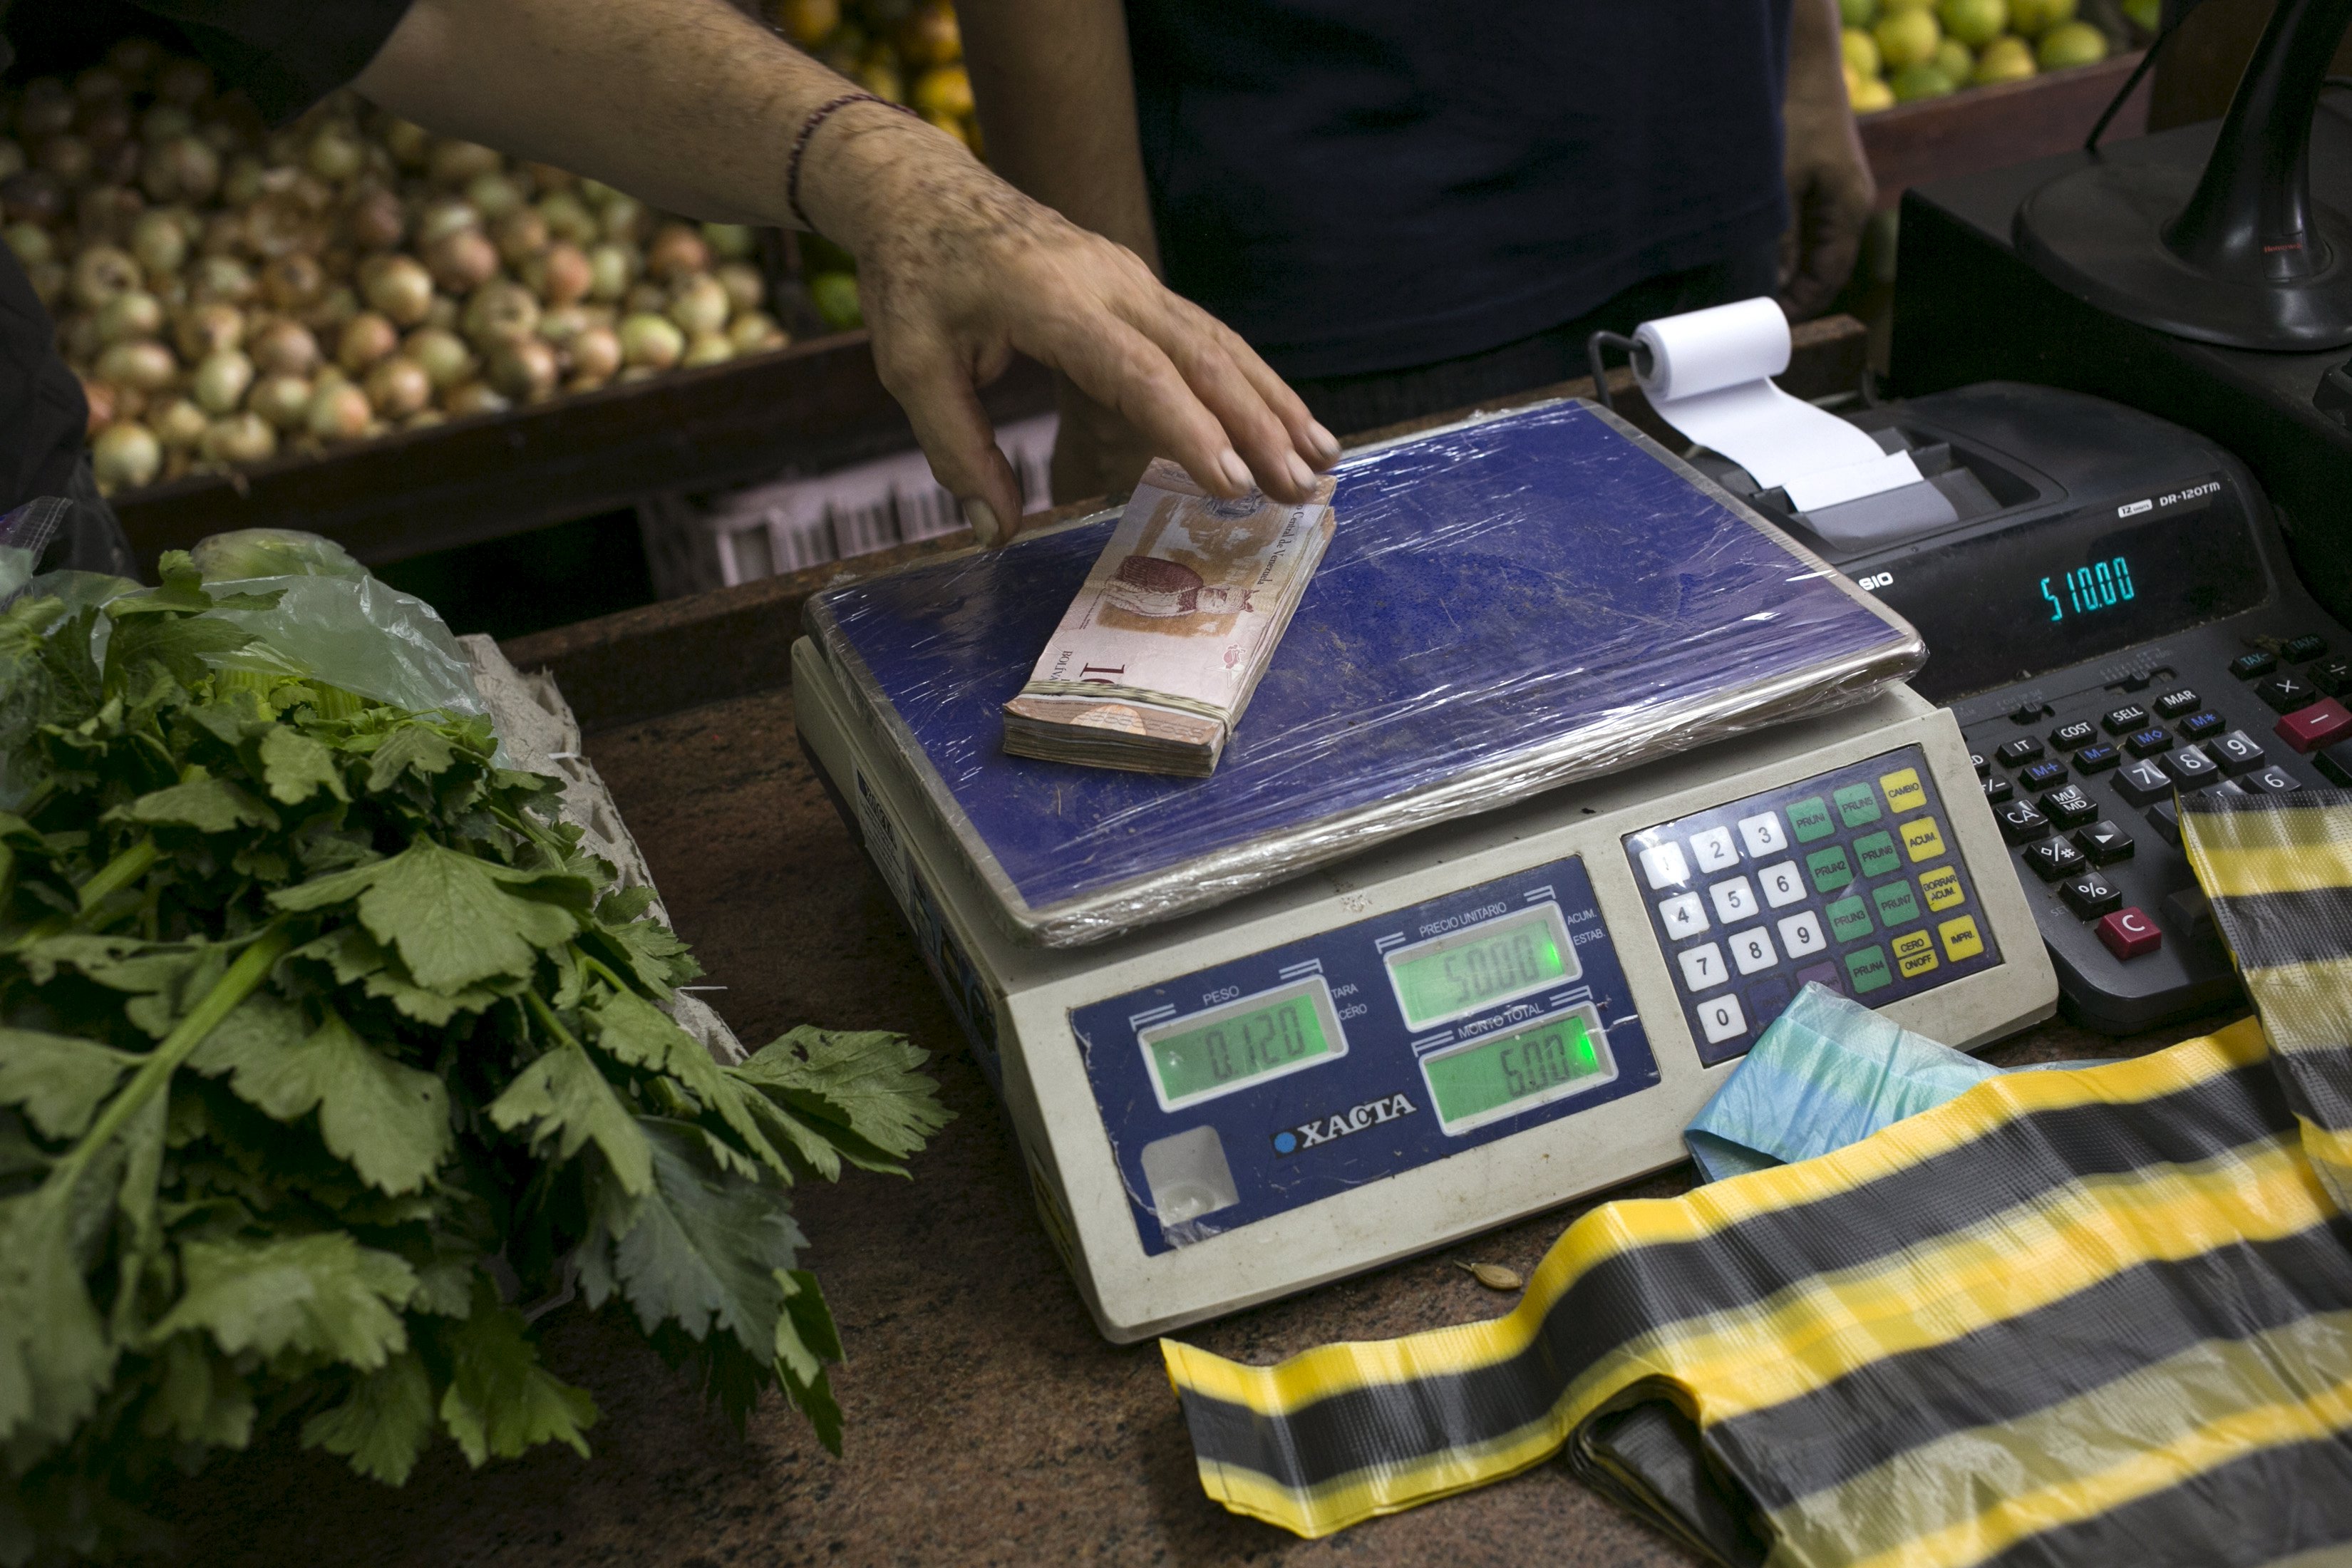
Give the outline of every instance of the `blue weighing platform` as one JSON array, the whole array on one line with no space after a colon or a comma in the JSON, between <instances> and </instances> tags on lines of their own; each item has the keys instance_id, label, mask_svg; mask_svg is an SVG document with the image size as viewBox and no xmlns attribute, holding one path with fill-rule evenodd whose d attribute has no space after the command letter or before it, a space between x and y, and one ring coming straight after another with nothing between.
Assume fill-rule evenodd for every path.
<instances>
[{"instance_id":1,"label":"blue weighing platform","mask_svg":"<svg viewBox=\"0 0 2352 1568\"><path fill-rule=\"evenodd\" d=\"M1017 938L1059 947L1092 942L1216 903L1407 832L1780 721L1855 703L1918 667L1925 649L1910 626L1615 416L1585 403L1560 400L1354 452L1338 469L1336 537L1214 775L1185 780L1021 759L1002 751L1000 707L1017 691L1116 524L1116 513L825 592L809 602L808 628L883 750L901 763Z\"/></svg>"}]
</instances>

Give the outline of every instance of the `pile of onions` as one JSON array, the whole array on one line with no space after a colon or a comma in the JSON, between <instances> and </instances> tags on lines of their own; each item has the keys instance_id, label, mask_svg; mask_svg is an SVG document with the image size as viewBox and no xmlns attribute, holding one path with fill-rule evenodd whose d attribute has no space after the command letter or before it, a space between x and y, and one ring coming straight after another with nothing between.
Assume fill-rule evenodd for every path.
<instances>
[{"instance_id":1,"label":"pile of onions","mask_svg":"<svg viewBox=\"0 0 2352 1568\"><path fill-rule=\"evenodd\" d=\"M750 229L673 221L614 189L467 142L441 139L339 93L290 127L271 132L239 94L217 92L207 67L132 37L72 79L42 77L0 97L0 229L57 323L59 349L84 384L98 481L109 493L522 405L784 347Z\"/></svg>"}]
</instances>

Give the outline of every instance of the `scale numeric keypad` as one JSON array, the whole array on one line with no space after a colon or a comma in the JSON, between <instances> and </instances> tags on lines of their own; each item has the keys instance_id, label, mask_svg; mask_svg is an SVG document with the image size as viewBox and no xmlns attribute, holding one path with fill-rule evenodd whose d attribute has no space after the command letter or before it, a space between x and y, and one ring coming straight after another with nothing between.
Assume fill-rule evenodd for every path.
<instances>
[{"instance_id":1,"label":"scale numeric keypad","mask_svg":"<svg viewBox=\"0 0 2352 1568\"><path fill-rule=\"evenodd\" d=\"M1721 1062L1748 1050L1803 984L1816 981L1875 1005L1998 963L1918 747L1909 748L1629 837L1626 842L1638 876L1650 889L1654 928L1667 950L1685 1013L1705 1063Z\"/></svg>"}]
</instances>

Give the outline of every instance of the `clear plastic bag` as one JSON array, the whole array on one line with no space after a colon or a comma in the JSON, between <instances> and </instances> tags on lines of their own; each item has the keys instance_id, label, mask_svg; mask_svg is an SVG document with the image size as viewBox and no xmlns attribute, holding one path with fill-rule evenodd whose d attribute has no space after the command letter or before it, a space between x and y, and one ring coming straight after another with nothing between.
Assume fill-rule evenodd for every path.
<instances>
[{"instance_id":1,"label":"clear plastic bag","mask_svg":"<svg viewBox=\"0 0 2352 1568\"><path fill-rule=\"evenodd\" d=\"M1924 658L1919 636L1891 611L1612 414L1566 400L1470 421L1351 454L1337 470L1335 537L1213 776L1201 780L1120 773L1007 756L1000 709L1019 689L1118 521L1115 513L835 589L810 600L809 631L882 748L895 753L1015 937L1057 946L1087 942L1220 902L1403 834L1728 736L1864 700Z\"/></svg>"}]
</instances>

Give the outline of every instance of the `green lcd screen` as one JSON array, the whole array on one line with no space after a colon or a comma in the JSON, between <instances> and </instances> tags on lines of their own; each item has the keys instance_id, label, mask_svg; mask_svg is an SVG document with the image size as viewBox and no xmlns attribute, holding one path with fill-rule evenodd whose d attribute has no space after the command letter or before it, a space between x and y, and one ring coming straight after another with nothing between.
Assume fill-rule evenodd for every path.
<instances>
[{"instance_id":1,"label":"green lcd screen","mask_svg":"<svg viewBox=\"0 0 2352 1568\"><path fill-rule=\"evenodd\" d=\"M1143 1032L1140 1037L1163 1109L1172 1109L1344 1055L1346 1047L1323 980L1317 975L1298 984L1171 1022Z\"/></svg>"},{"instance_id":2,"label":"green lcd screen","mask_svg":"<svg viewBox=\"0 0 2352 1568\"><path fill-rule=\"evenodd\" d=\"M1421 1066L1442 1125L1448 1134L1457 1134L1614 1078L1616 1070L1596 1013L1587 1005L1512 1032L1423 1058Z\"/></svg>"},{"instance_id":3,"label":"green lcd screen","mask_svg":"<svg viewBox=\"0 0 2352 1568\"><path fill-rule=\"evenodd\" d=\"M1409 1027L1416 1030L1480 1011L1491 1005L1579 977L1581 967L1557 905L1548 902L1393 952L1385 960L1399 1004Z\"/></svg>"}]
</instances>

